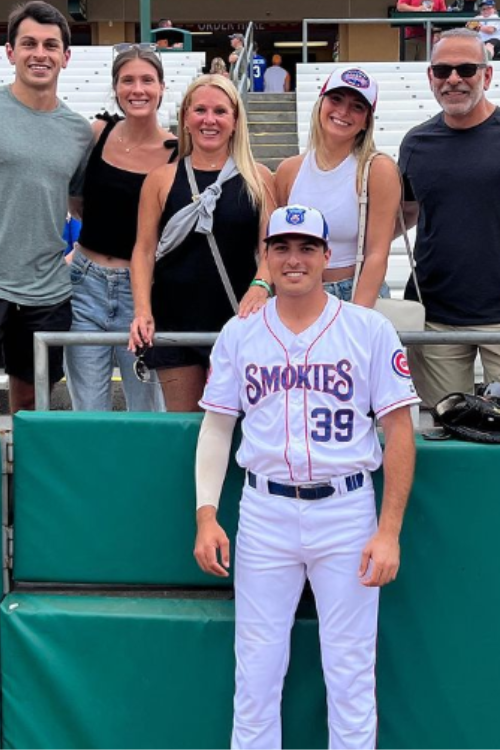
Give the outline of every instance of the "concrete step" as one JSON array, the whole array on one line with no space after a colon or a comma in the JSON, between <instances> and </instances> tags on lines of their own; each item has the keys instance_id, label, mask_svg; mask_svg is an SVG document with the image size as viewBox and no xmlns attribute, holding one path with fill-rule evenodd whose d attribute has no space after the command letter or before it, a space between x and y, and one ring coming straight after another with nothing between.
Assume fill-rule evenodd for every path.
<instances>
[{"instance_id":1,"label":"concrete step","mask_svg":"<svg viewBox=\"0 0 500 750\"><path fill-rule=\"evenodd\" d=\"M247 111L249 115L257 113L273 112L277 111L284 112L282 111L295 112L296 110L296 103L291 101L281 102L283 101L265 101L261 102L249 103Z\"/></svg>"},{"instance_id":2,"label":"concrete step","mask_svg":"<svg viewBox=\"0 0 500 750\"><path fill-rule=\"evenodd\" d=\"M273 143L281 145L298 145L298 136L296 131L285 132L273 133L269 132L255 133L250 133L250 142L253 147L264 144L273 144Z\"/></svg>"},{"instance_id":3,"label":"concrete step","mask_svg":"<svg viewBox=\"0 0 500 750\"><path fill-rule=\"evenodd\" d=\"M252 122L249 123L249 131L251 135L262 135L267 133L288 134L292 132L296 132L296 124L291 122L268 122L264 121Z\"/></svg>"},{"instance_id":4,"label":"concrete step","mask_svg":"<svg viewBox=\"0 0 500 750\"><path fill-rule=\"evenodd\" d=\"M295 92L291 92L279 94L275 93L260 93L252 92L248 94L248 103L263 102L270 102L274 101L285 102L296 102L296 96Z\"/></svg>"},{"instance_id":5,"label":"concrete step","mask_svg":"<svg viewBox=\"0 0 500 750\"><path fill-rule=\"evenodd\" d=\"M255 158L256 159L265 163L268 158L278 158L282 159L299 154L298 143L289 145L269 144L256 145L252 146L252 151Z\"/></svg>"},{"instance_id":6,"label":"concrete step","mask_svg":"<svg viewBox=\"0 0 500 750\"><path fill-rule=\"evenodd\" d=\"M54 386L51 396L51 409L59 411L67 411L72 409L71 402L67 387L64 380ZM113 411L126 411L126 405L120 381L113 381L112 386ZM7 378L3 375L0 381L0 415L8 415L10 412Z\"/></svg>"},{"instance_id":7,"label":"concrete step","mask_svg":"<svg viewBox=\"0 0 500 750\"><path fill-rule=\"evenodd\" d=\"M273 114L260 112L258 113L252 113L251 110L248 114L248 118L249 124L258 123L265 123L269 121L272 123L280 124L287 123L287 124L296 123L296 115L295 111L286 112L278 111L271 113Z\"/></svg>"}]
</instances>

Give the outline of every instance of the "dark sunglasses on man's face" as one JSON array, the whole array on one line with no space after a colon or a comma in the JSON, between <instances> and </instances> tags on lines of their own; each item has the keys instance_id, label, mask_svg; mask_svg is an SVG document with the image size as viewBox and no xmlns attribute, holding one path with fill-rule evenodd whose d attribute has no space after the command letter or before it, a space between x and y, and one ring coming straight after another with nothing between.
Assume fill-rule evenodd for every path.
<instances>
[{"instance_id":1,"label":"dark sunglasses on man's face","mask_svg":"<svg viewBox=\"0 0 500 750\"><path fill-rule=\"evenodd\" d=\"M454 66L447 64L434 64L430 66L434 77L443 80L449 78L452 74L454 70L460 78L470 78L476 75L478 69L483 69L487 67L487 63L464 63Z\"/></svg>"}]
</instances>

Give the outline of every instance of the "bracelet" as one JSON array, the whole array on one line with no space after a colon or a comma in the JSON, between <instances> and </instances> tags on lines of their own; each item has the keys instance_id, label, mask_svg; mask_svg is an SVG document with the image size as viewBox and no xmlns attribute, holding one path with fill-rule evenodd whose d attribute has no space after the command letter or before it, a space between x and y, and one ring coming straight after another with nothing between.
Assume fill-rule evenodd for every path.
<instances>
[{"instance_id":1,"label":"bracelet","mask_svg":"<svg viewBox=\"0 0 500 750\"><path fill-rule=\"evenodd\" d=\"M273 291L271 286L268 282L263 279L259 278L254 278L250 284L250 287L254 286L258 286L264 288L267 292L269 297L273 297Z\"/></svg>"}]
</instances>

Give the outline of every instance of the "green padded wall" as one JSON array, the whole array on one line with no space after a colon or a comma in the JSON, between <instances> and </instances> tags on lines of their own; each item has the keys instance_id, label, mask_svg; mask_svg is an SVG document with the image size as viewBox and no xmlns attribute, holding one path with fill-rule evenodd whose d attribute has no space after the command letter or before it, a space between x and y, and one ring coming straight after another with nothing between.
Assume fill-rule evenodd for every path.
<instances>
[{"instance_id":1,"label":"green padded wall","mask_svg":"<svg viewBox=\"0 0 500 750\"><path fill-rule=\"evenodd\" d=\"M234 668L233 645L233 603L229 601L190 601L149 598L82 597L14 594L7 595L0 611L3 708L3 748L228 748L230 738ZM316 621L305 611L294 628L291 666L284 697L284 746L290 748L326 748L325 696L320 672Z\"/></svg>"},{"instance_id":2,"label":"green padded wall","mask_svg":"<svg viewBox=\"0 0 500 750\"><path fill-rule=\"evenodd\" d=\"M233 579L217 579L200 571L193 557L195 522L194 454L202 415L110 413L24 412L14 417L14 479L16 552L13 575L17 581L123 584L152 584L229 586ZM243 474L233 461L221 503L221 521L234 539Z\"/></svg>"},{"instance_id":3,"label":"green padded wall","mask_svg":"<svg viewBox=\"0 0 500 750\"><path fill-rule=\"evenodd\" d=\"M6 474L5 457L5 440L0 432L0 469L1 473L0 478L0 508L1 510L0 515L2 526L4 525L5 517L4 508L4 504L7 500L4 494L4 482ZM4 539L3 528L0 540L0 551L2 562L4 559L4 551L3 547L4 543ZM0 600L3 596L4 591L3 584L3 568L0 572ZM2 569L3 567L3 561L2 563Z\"/></svg>"},{"instance_id":4,"label":"green padded wall","mask_svg":"<svg viewBox=\"0 0 500 750\"><path fill-rule=\"evenodd\" d=\"M4 748L228 748L233 684L233 602L84 596L79 597L11 593L5 598L0 613ZM489 621L490 607L479 616L468 613L469 605L462 601L458 617L446 593L436 597L435 607L428 606L435 589L422 601L429 566L420 559L406 566L400 581L382 597L378 666L379 748L497 748L499 736L497 712L500 667L497 646L498 610L493 621ZM284 698L284 747L326 748L325 700L319 660L316 623L307 607L295 626L290 670ZM439 579L460 565L449 562ZM410 604L412 583L417 587L417 599ZM418 564L425 573L417 584Z\"/></svg>"},{"instance_id":5,"label":"green padded wall","mask_svg":"<svg viewBox=\"0 0 500 750\"><path fill-rule=\"evenodd\" d=\"M500 508L497 474L500 457L500 446L455 442L425 442L420 438L417 442L417 472L401 538L402 566L397 581L382 591L380 620L377 695L387 710L380 711L379 730L380 746L386 748L500 748L500 728L497 715L500 690L500 559L498 555Z\"/></svg>"}]
</instances>

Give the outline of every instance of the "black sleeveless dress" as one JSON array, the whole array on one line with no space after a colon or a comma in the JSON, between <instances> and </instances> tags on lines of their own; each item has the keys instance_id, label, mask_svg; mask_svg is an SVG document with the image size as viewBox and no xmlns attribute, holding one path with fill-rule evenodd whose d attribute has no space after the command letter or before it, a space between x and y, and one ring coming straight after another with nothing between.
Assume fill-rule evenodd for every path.
<instances>
[{"instance_id":1,"label":"black sleeveless dress","mask_svg":"<svg viewBox=\"0 0 500 750\"><path fill-rule=\"evenodd\" d=\"M152 307L157 331L196 332L218 332L234 313L205 236L192 231L180 245L156 264L152 294ZM237 299L242 299L256 273L259 230L259 211L251 202L242 177L238 174L224 184L214 214L213 232ZM153 367L177 367L192 364L206 364L209 351L206 347L157 347L148 358ZM183 159L178 165L175 179L166 202L160 225L160 233L171 216L191 202L192 196ZM200 193L216 180L219 173L194 170Z\"/></svg>"}]
</instances>

